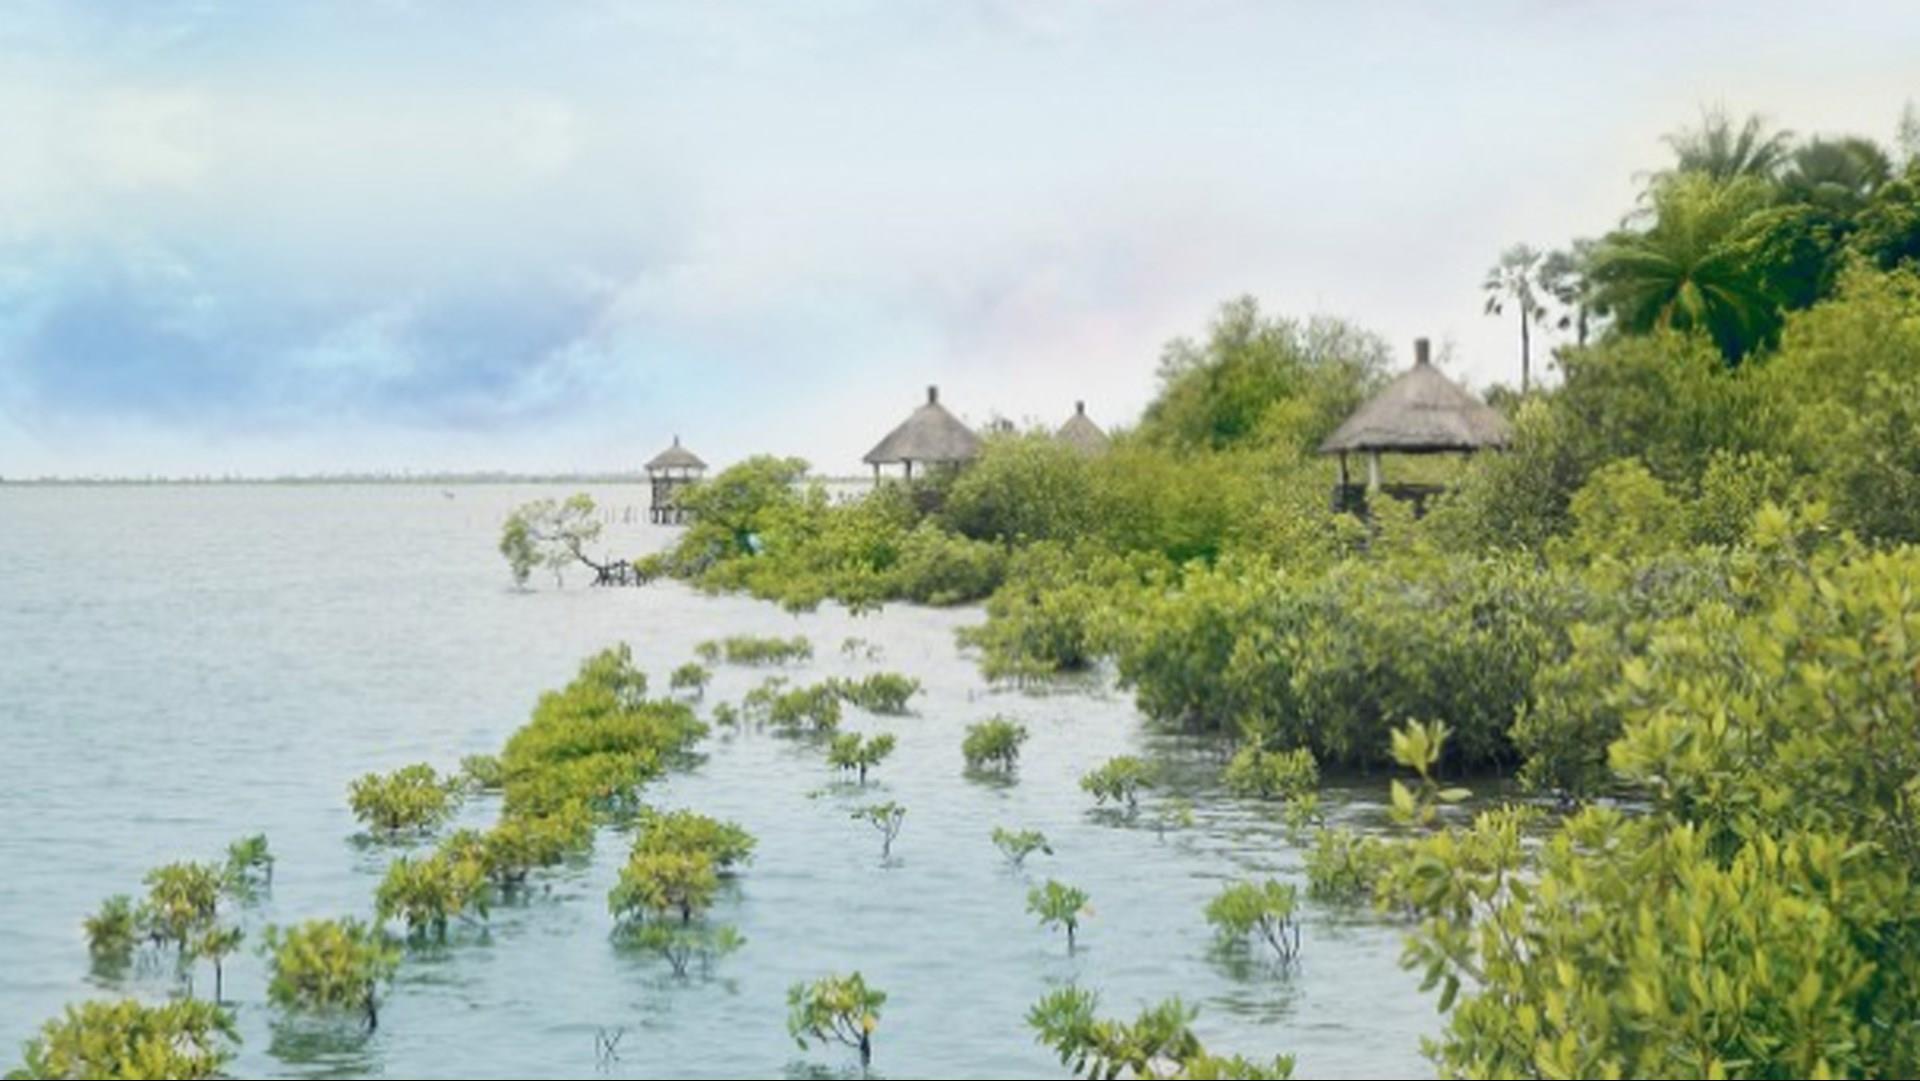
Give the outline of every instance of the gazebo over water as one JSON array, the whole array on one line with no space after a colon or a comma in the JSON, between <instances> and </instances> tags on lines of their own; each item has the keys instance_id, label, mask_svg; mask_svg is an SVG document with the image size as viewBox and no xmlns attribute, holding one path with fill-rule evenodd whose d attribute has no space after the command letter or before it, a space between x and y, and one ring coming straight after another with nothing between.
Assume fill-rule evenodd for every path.
<instances>
[{"instance_id":1,"label":"gazebo over water","mask_svg":"<svg viewBox=\"0 0 1920 1081\"><path fill-rule=\"evenodd\" d=\"M1335 510L1365 512L1369 496L1376 492L1414 503L1417 512L1442 489L1436 485L1386 484L1382 475L1381 456L1386 453L1411 454L1461 453L1469 455L1485 449L1505 449L1512 437L1511 425L1500 413L1432 366L1428 338L1415 340L1415 364L1354 413L1320 446L1321 453L1339 456L1339 477L1334 496ZM1367 477L1364 485L1354 483L1349 469L1349 456L1357 453L1367 455Z\"/></svg>"},{"instance_id":2,"label":"gazebo over water","mask_svg":"<svg viewBox=\"0 0 1920 1081\"><path fill-rule=\"evenodd\" d=\"M929 386L926 401L889 433L863 458L872 467L877 481L883 466L896 465L903 467L905 479L912 480L916 465L924 469L943 466L956 466L976 459L981 454L981 440L973 431L939 403L938 386Z\"/></svg>"},{"instance_id":3,"label":"gazebo over water","mask_svg":"<svg viewBox=\"0 0 1920 1081\"><path fill-rule=\"evenodd\" d=\"M678 491L702 477L708 467L704 461L681 444L680 437L676 434L671 445L653 458L645 465L652 487L650 518L654 524L682 524L686 519L686 512L679 506Z\"/></svg>"},{"instance_id":4,"label":"gazebo over water","mask_svg":"<svg viewBox=\"0 0 1920 1081\"><path fill-rule=\"evenodd\" d=\"M1074 414L1056 433L1056 440L1087 456L1091 457L1103 454L1111 448L1111 440L1107 433L1087 415L1085 401L1077 401Z\"/></svg>"}]
</instances>

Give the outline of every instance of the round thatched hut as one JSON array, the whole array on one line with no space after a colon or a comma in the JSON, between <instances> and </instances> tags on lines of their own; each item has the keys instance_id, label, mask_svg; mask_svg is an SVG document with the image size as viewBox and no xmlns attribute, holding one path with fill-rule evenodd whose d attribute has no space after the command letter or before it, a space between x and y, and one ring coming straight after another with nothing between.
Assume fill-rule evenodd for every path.
<instances>
[{"instance_id":1,"label":"round thatched hut","mask_svg":"<svg viewBox=\"0 0 1920 1081\"><path fill-rule=\"evenodd\" d=\"M1428 339L1415 340L1415 364L1360 408L1321 445L1321 453L1339 456L1339 477L1334 496L1335 509L1364 512L1369 494L1376 491L1414 503L1417 510L1442 489L1431 485L1386 485L1382 479L1381 454L1474 453L1508 446L1512 429L1505 417L1432 366ZM1353 484L1349 468L1349 455L1366 454L1368 472L1366 485Z\"/></svg>"},{"instance_id":2,"label":"round thatched hut","mask_svg":"<svg viewBox=\"0 0 1920 1081\"><path fill-rule=\"evenodd\" d=\"M938 387L929 386L926 403L920 406L903 422L889 433L863 458L873 468L876 479L880 478L882 466L897 465L903 467L905 477L911 481L916 465L925 468L960 465L976 459L981 451L981 438L939 403Z\"/></svg>"},{"instance_id":3,"label":"round thatched hut","mask_svg":"<svg viewBox=\"0 0 1920 1081\"><path fill-rule=\"evenodd\" d=\"M650 517L653 524L682 524L687 514L679 504L678 495L681 489L701 478L707 469L705 462L681 444L680 437L676 434L671 445L648 462L645 467L650 479L652 490Z\"/></svg>"},{"instance_id":4,"label":"round thatched hut","mask_svg":"<svg viewBox=\"0 0 1920 1081\"><path fill-rule=\"evenodd\" d=\"M1111 441L1106 432L1087 415L1085 401L1077 401L1074 415L1057 431L1056 437L1061 443L1090 457L1102 454L1110 449Z\"/></svg>"}]
</instances>

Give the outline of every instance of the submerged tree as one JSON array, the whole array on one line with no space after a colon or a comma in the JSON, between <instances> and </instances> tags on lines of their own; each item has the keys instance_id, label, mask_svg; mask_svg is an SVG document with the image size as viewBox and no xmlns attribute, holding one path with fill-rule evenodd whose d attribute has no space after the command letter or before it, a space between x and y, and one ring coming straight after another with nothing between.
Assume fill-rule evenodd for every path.
<instances>
[{"instance_id":1,"label":"submerged tree","mask_svg":"<svg viewBox=\"0 0 1920 1081\"><path fill-rule=\"evenodd\" d=\"M1070 954L1076 948L1078 928L1082 917L1090 913L1090 898L1086 892L1055 880L1049 880L1041 886L1035 887L1028 893L1027 910L1036 916L1044 928L1058 927L1066 933Z\"/></svg>"},{"instance_id":2,"label":"submerged tree","mask_svg":"<svg viewBox=\"0 0 1920 1081\"><path fill-rule=\"evenodd\" d=\"M881 1011L887 999L885 992L868 987L862 975L857 972L847 976L830 976L813 982L794 984L788 992L789 1015L788 1030L803 1050L816 1043L824 1045L838 1043L858 1051L863 1073L871 1064L873 1055L872 1037L879 1024Z\"/></svg>"},{"instance_id":3,"label":"submerged tree","mask_svg":"<svg viewBox=\"0 0 1920 1081\"><path fill-rule=\"evenodd\" d=\"M865 806L857 809L850 816L856 820L866 822L882 834L882 860L890 858L892 846L903 826L907 809L895 802L889 802Z\"/></svg>"},{"instance_id":4,"label":"submerged tree","mask_svg":"<svg viewBox=\"0 0 1920 1081\"><path fill-rule=\"evenodd\" d=\"M186 999L150 1006L135 1001L91 1002L68 1007L61 1018L47 1022L24 1047L22 1066L6 1075L10 1079L62 1079L159 1078L189 1081L223 1076L239 1038L232 1013L216 1004Z\"/></svg>"},{"instance_id":5,"label":"submerged tree","mask_svg":"<svg viewBox=\"0 0 1920 1081\"><path fill-rule=\"evenodd\" d=\"M1301 946L1301 930L1297 912L1299 892L1295 886L1269 879L1262 883L1238 882L1227 887L1208 904L1205 915L1224 945L1241 946L1251 937L1265 943L1283 963L1290 964L1298 957Z\"/></svg>"},{"instance_id":6,"label":"submerged tree","mask_svg":"<svg viewBox=\"0 0 1920 1081\"><path fill-rule=\"evenodd\" d=\"M544 567L554 573L556 584L564 584L563 570L576 563L594 570L596 583L612 582L619 574L620 563L598 561L587 553L587 548L600 538L602 527L593 498L580 492L562 501L549 498L533 501L516 508L503 523L499 547L517 586L524 587L536 567Z\"/></svg>"},{"instance_id":7,"label":"submerged tree","mask_svg":"<svg viewBox=\"0 0 1920 1081\"><path fill-rule=\"evenodd\" d=\"M829 748L828 761L837 770L857 773L859 783L864 785L869 771L888 758L896 747L896 737L889 733L882 733L863 738L854 732L834 736Z\"/></svg>"},{"instance_id":8,"label":"submerged tree","mask_svg":"<svg viewBox=\"0 0 1920 1081\"><path fill-rule=\"evenodd\" d=\"M268 927L265 937L270 959L269 999L285 1009L326 1013L344 1011L363 1015L369 1030L379 1027L379 991L390 983L399 963L399 949L379 928L355 919L316 919L288 928Z\"/></svg>"},{"instance_id":9,"label":"submerged tree","mask_svg":"<svg viewBox=\"0 0 1920 1081\"><path fill-rule=\"evenodd\" d=\"M1000 827L994 827L991 836L993 842L1014 869L1021 869L1028 858L1037 852L1052 856L1053 850L1044 833L1036 830L1023 830L1013 831Z\"/></svg>"}]
</instances>

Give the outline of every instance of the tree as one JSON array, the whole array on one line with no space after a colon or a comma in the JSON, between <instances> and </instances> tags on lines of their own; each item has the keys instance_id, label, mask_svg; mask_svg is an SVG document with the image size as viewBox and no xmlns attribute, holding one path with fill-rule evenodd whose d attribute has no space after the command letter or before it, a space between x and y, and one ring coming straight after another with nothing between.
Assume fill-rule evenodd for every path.
<instances>
[{"instance_id":1,"label":"tree","mask_svg":"<svg viewBox=\"0 0 1920 1081\"><path fill-rule=\"evenodd\" d=\"M1116 756L1080 778L1080 787L1095 798L1097 804L1104 805L1110 802L1123 806L1130 814L1137 810L1140 790L1154 786L1155 771L1149 763L1135 756Z\"/></svg>"},{"instance_id":2,"label":"tree","mask_svg":"<svg viewBox=\"0 0 1920 1081\"><path fill-rule=\"evenodd\" d=\"M1771 130L1764 118L1752 114L1737 124L1725 111L1716 109L1705 112L1698 126L1672 134L1665 139L1677 158L1674 173L1697 173L1716 181L1728 181L1745 178L1771 180L1787 161L1792 143L1792 132Z\"/></svg>"},{"instance_id":3,"label":"tree","mask_svg":"<svg viewBox=\"0 0 1920 1081\"><path fill-rule=\"evenodd\" d=\"M1756 254L1765 222L1760 213L1771 204L1773 188L1766 182L1746 176L1722 181L1701 173L1684 173L1659 182L1652 191L1652 223L1644 229L1622 228L1596 245L1589 272L1595 284L1597 302L1613 314L1620 328L1639 335L1659 329L1694 330L1709 334L1728 362L1737 362L1748 353L1774 339L1780 325L1781 305Z\"/></svg>"},{"instance_id":4,"label":"tree","mask_svg":"<svg viewBox=\"0 0 1920 1081\"><path fill-rule=\"evenodd\" d=\"M1030 736L1026 727L1004 718L997 717L967 727L962 746L963 757L969 770L995 769L1004 774L1012 773L1017 764L1022 746Z\"/></svg>"},{"instance_id":5,"label":"tree","mask_svg":"<svg viewBox=\"0 0 1920 1081\"><path fill-rule=\"evenodd\" d=\"M636 850L620 873L618 882L609 895L609 911L624 921L641 922L648 916L676 914L684 926L711 906L719 889L719 881L713 857L706 851L678 851Z\"/></svg>"},{"instance_id":6,"label":"tree","mask_svg":"<svg viewBox=\"0 0 1920 1081\"><path fill-rule=\"evenodd\" d=\"M1588 272L1595 242L1587 239L1574 240L1569 247L1548 252L1541 260L1535 277L1539 287L1561 307L1562 313L1555 324L1561 331L1574 331L1576 345L1583 346L1588 344L1594 320L1605 313L1596 306L1593 283Z\"/></svg>"},{"instance_id":7,"label":"tree","mask_svg":"<svg viewBox=\"0 0 1920 1081\"><path fill-rule=\"evenodd\" d=\"M1075 1075L1091 1079L1126 1077L1146 1079L1244 1079L1248 1081L1281 1081L1292 1076L1293 1059L1283 1056L1262 1064L1239 1057L1223 1058L1209 1054L1190 1027L1199 1013L1174 997L1144 1010L1131 1023L1097 1018L1098 996L1072 986L1045 995L1027 1015L1040 1043L1051 1048Z\"/></svg>"},{"instance_id":8,"label":"tree","mask_svg":"<svg viewBox=\"0 0 1920 1081\"><path fill-rule=\"evenodd\" d=\"M459 786L456 778L443 778L429 764L413 764L385 775L369 773L351 783L349 793L349 802L357 818L379 837L390 839L406 834L429 832L442 824L454 813Z\"/></svg>"},{"instance_id":9,"label":"tree","mask_svg":"<svg viewBox=\"0 0 1920 1081\"><path fill-rule=\"evenodd\" d=\"M312 920L289 928L269 927L266 932L271 974L268 992L272 1002L286 1009L323 1012L350 1011L363 1015L370 1030L379 1027L379 990L390 983L399 963L399 950L377 927L352 918Z\"/></svg>"},{"instance_id":10,"label":"tree","mask_svg":"<svg viewBox=\"0 0 1920 1081\"><path fill-rule=\"evenodd\" d=\"M1301 930L1298 914L1298 892L1295 886L1270 879L1261 883L1239 882L1229 885L1208 904L1204 915L1225 945L1240 946L1253 937L1270 947L1282 963L1290 964L1298 957L1301 946Z\"/></svg>"},{"instance_id":11,"label":"tree","mask_svg":"<svg viewBox=\"0 0 1920 1081\"><path fill-rule=\"evenodd\" d=\"M1042 832L1035 830L1011 831L1001 827L995 827L991 835L992 841L1014 869L1023 868L1026 860L1036 852L1052 856L1053 850L1047 838Z\"/></svg>"},{"instance_id":12,"label":"tree","mask_svg":"<svg viewBox=\"0 0 1920 1081\"><path fill-rule=\"evenodd\" d=\"M1075 949L1077 932L1081 918L1090 912L1090 899L1085 891L1051 879L1045 883L1030 890L1027 901L1027 910L1038 918L1043 928L1060 928L1066 933L1070 954Z\"/></svg>"},{"instance_id":13,"label":"tree","mask_svg":"<svg viewBox=\"0 0 1920 1081\"><path fill-rule=\"evenodd\" d=\"M857 772L859 784L864 785L869 771L876 767L892 753L896 745L896 737L890 733L880 733L864 738L856 733L847 733L834 736L829 747L828 761L836 770Z\"/></svg>"},{"instance_id":14,"label":"tree","mask_svg":"<svg viewBox=\"0 0 1920 1081\"><path fill-rule=\"evenodd\" d=\"M499 549L507 561L516 585L523 588L535 566L544 566L555 574L556 585L564 583L563 570L576 562L594 570L596 584L607 584L621 575L621 564L602 562L587 554L587 547L599 539L602 529L593 499L582 492L563 500L543 499L529 502L515 509L503 523Z\"/></svg>"},{"instance_id":15,"label":"tree","mask_svg":"<svg viewBox=\"0 0 1920 1081\"><path fill-rule=\"evenodd\" d=\"M223 1076L239 1039L232 1013L216 1004L188 999L149 1006L134 1001L92 1002L67 1007L62 1017L48 1022L25 1046L22 1066L6 1075L9 1079L102 1079L163 1078L187 1081Z\"/></svg>"},{"instance_id":16,"label":"tree","mask_svg":"<svg viewBox=\"0 0 1920 1081\"><path fill-rule=\"evenodd\" d=\"M872 1038L879 1024L881 1011L887 1000L886 992L868 987L862 975L857 972L847 976L830 976L810 983L796 983L788 991L789 1016L788 1030L803 1051L815 1043L825 1045L840 1043L858 1052L863 1073L871 1064L873 1055Z\"/></svg>"},{"instance_id":17,"label":"tree","mask_svg":"<svg viewBox=\"0 0 1920 1081\"><path fill-rule=\"evenodd\" d=\"M1543 259L1542 253L1524 244L1518 244L1506 250L1495 265L1489 270L1481 288L1486 293L1485 310L1488 315L1502 315L1510 308L1514 310L1519 329L1521 361L1521 389L1523 394L1531 389L1531 326L1545 317L1545 309L1535 293L1540 287L1540 270Z\"/></svg>"},{"instance_id":18,"label":"tree","mask_svg":"<svg viewBox=\"0 0 1920 1081\"><path fill-rule=\"evenodd\" d=\"M1838 214L1849 215L1859 212L1893 176L1894 166L1886 151L1871 140L1857 136L1811 139L1793 150L1779 179L1786 197Z\"/></svg>"},{"instance_id":19,"label":"tree","mask_svg":"<svg viewBox=\"0 0 1920 1081\"><path fill-rule=\"evenodd\" d=\"M893 801L857 808L851 816L854 820L866 822L882 834L882 860L890 859L891 849L903 826L907 809Z\"/></svg>"}]
</instances>

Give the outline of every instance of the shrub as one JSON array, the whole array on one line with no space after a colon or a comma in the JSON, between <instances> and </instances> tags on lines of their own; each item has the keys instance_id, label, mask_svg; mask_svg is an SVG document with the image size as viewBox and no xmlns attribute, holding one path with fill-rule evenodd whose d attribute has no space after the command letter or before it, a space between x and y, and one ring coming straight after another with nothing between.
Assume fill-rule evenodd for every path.
<instances>
[{"instance_id":1,"label":"shrub","mask_svg":"<svg viewBox=\"0 0 1920 1081\"><path fill-rule=\"evenodd\" d=\"M422 858L401 857L393 861L375 895L376 918L383 923L393 919L404 920L410 934L445 939L450 921L473 914L483 919L487 916L487 868L482 860L459 852L444 851Z\"/></svg>"},{"instance_id":2,"label":"shrub","mask_svg":"<svg viewBox=\"0 0 1920 1081\"><path fill-rule=\"evenodd\" d=\"M93 1002L67 1007L61 1018L47 1022L24 1047L22 1067L6 1075L10 1078L57 1079L108 1078L166 1078L187 1081L225 1076L225 1068L233 1060L239 1037L232 1014L217 1004L189 999L148 1006L135 1001Z\"/></svg>"},{"instance_id":3,"label":"shrub","mask_svg":"<svg viewBox=\"0 0 1920 1081\"><path fill-rule=\"evenodd\" d=\"M266 934L271 973L268 996L275 1004L288 1009L323 1012L350 1011L363 1014L370 1029L378 1027L378 992L390 982L398 965L399 951L378 928L351 918L314 920L289 928L268 927Z\"/></svg>"},{"instance_id":4,"label":"shrub","mask_svg":"<svg viewBox=\"0 0 1920 1081\"><path fill-rule=\"evenodd\" d=\"M457 785L450 779L444 779L428 764L414 764L386 775L368 774L353 782L350 789L350 804L357 818L378 836L391 837L401 834L431 831L446 821L454 813Z\"/></svg>"},{"instance_id":5,"label":"shrub","mask_svg":"<svg viewBox=\"0 0 1920 1081\"><path fill-rule=\"evenodd\" d=\"M886 715L903 715L907 713L909 701L922 690L919 681L898 673L873 673L860 680L837 679L830 682L842 699L869 712Z\"/></svg>"},{"instance_id":6,"label":"shrub","mask_svg":"<svg viewBox=\"0 0 1920 1081\"><path fill-rule=\"evenodd\" d=\"M1022 746L1030 736L1025 726L997 717L968 727L962 745L962 752L968 768L974 770L994 769L1004 773L1011 773L1016 767Z\"/></svg>"},{"instance_id":7,"label":"shrub","mask_svg":"<svg viewBox=\"0 0 1920 1081\"><path fill-rule=\"evenodd\" d=\"M896 739L891 733L881 733L863 738L854 732L834 736L828 750L828 761L836 770L857 772L859 784L864 785L869 771L876 767L892 753L896 745Z\"/></svg>"},{"instance_id":8,"label":"shrub","mask_svg":"<svg viewBox=\"0 0 1920 1081\"><path fill-rule=\"evenodd\" d=\"M609 909L622 922L640 923L650 916L659 917L676 914L682 924L688 924L712 905L719 888L719 880L713 856L703 851L639 851L634 852L620 873L618 882L609 895Z\"/></svg>"},{"instance_id":9,"label":"shrub","mask_svg":"<svg viewBox=\"0 0 1920 1081\"><path fill-rule=\"evenodd\" d=\"M854 820L867 822L882 835L882 861L890 858L892 847L903 827L907 809L893 801L883 803L870 805L856 809L851 816Z\"/></svg>"},{"instance_id":10,"label":"shrub","mask_svg":"<svg viewBox=\"0 0 1920 1081\"><path fill-rule=\"evenodd\" d=\"M1224 782L1229 792L1237 796L1270 799L1292 800L1315 790L1319 782L1318 766L1311 751L1305 748L1277 752L1265 750L1259 743L1248 742L1235 754L1224 775Z\"/></svg>"},{"instance_id":11,"label":"shrub","mask_svg":"<svg viewBox=\"0 0 1920 1081\"><path fill-rule=\"evenodd\" d=\"M1294 886L1269 879L1262 883L1242 882L1231 884L1209 902L1205 913L1207 921L1214 927L1223 944L1244 945L1249 938L1257 939L1270 947L1282 962L1290 964L1298 957L1301 944L1301 930L1297 913L1298 891Z\"/></svg>"},{"instance_id":12,"label":"shrub","mask_svg":"<svg viewBox=\"0 0 1920 1081\"><path fill-rule=\"evenodd\" d=\"M842 718L841 700L835 688L829 684L819 684L777 693L766 706L767 719L771 724L789 732L829 733L837 729Z\"/></svg>"},{"instance_id":13,"label":"shrub","mask_svg":"<svg viewBox=\"0 0 1920 1081\"><path fill-rule=\"evenodd\" d=\"M1175 998L1143 1010L1132 1023L1098 1019L1096 994L1068 986L1045 996L1030 1010L1027 1021L1041 1043L1054 1050L1074 1075L1091 1079L1124 1077L1147 1078L1230 1078L1281 1081L1292 1076L1293 1059L1282 1056L1262 1064L1237 1057L1223 1058L1210 1055L1190 1028L1198 1013Z\"/></svg>"},{"instance_id":14,"label":"shrub","mask_svg":"<svg viewBox=\"0 0 1920 1081\"><path fill-rule=\"evenodd\" d=\"M831 976L809 983L796 983L788 992L789 1017L788 1030L803 1051L816 1043L824 1045L839 1043L858 1051L862 1071L871 1065L873 1054L872 1038L879 1025L881 1011L888 997L883 991L868 987L861 974L857 972L847 976Z\"/></svg>"},{"instance_id":15,"label":"shrub","mask_svg":"<svg viewBox=\"0 0 1920 1081\"><path fill-rule=\"evenodd\" d=\"M271 885L276 860L270 849L267 837L263 833L238 839L229 845L222 876L224 891L231 895L244 897L252 895Z\"/></svg>"},{"instance_id":16,"label":"shrub","mask_svg":"<svg viewBox=\"0 0 1920 1081\"><path fill-rule=\"evenodd\" d=\"M1082 776L1079 783L1081 788L1095 798L1097 804L1104 805L1110 802L1124 807L1130 813L1137 809L1140 790L1153 787L1156 771L1144 760L1131 756L1118 756Z\"/></svg>"},{"instance_id":17,"label":"shrub","mask_svg":"<svg viewBox=\"0 0 1920 1081\"><path fill-rule=\"evenodd\" d=\"M95 959L102 962L123 964L130 960L141 935L140 918L130 897L124 894L110 897L103 903L99 912L86 918L84 925L90 952Z\"/></svg>"},{"instance_id":18,"label":"shrub","mask_svg":"<svg viewBox=\"0 0 1920 1081\"><path fill-rule=\"evenodd\" d=\"M1059 928L1065 931L1070 953L1075 949L1077 932L1081 918L1090 912L1088 895L1080 889L1066 885L1056 880L1049 881L1030 890L1027 901L1027 910L1038 918L1043 928Z\"/></svg>"},{"instance_id":19,"label":"shrub","mask_svg":"<svg viewBox=\"0 0 1920 1081\"><path fill-rule=\"evenodd\" d=\"M224 878L220 867L213 864L181 862L153 869L144 877L149 893L141 912L141 923L148 937L158 945L174 947L184 958L193 942L217 922Z\"/></svg>"},{"instance_id":20,"label":"shrub","mask_svg":"<svg viewBox=\"0 0 1920 1081\"><path fill-rule=\"evenodd\" d=\"M689 692L694 698L702 697L712 677L711 671L702 664L695 662L688 662L677 667L671 674L669 683L671 690Z\"/></svg>"},{"instance_id":21,"label":"shrub","mask_svg":"<svg viewBox=\"0 0 1920 1081\"><path fill-rule=\"evenodd\" d=\"M751 861L757 839L735 823L722 821L687 810L667 812L646 811L640 816L634 853L701 853L711 858L717 874L728 874Z\"/></svg>"},{"instance_id":22,"label":"shrub","mask_svg":"<svg viewBox=\"0 0 1920 1081\"><path fill-rule=\"evenodd\" d=\"M991 835L993 842L1006 858L1009 864L1016 869L1022 868L1029 857L1037 852L1052 855L1053 851L1045 835L1037 830L1010 831L996 826Z\"/></svg>"},{"instance_id":23,"label":"shrub","mask_svg":"<svg viewBox=\"0 0 1920 1081\"><path fill-rule=\"evenodd\" d=\"M786 638L744 635L729 637L717 643L702 643L697 652L710 663L723 657L727 664L746 666L784 665L809 660L813 655L812 643L803 636Z\"/></svg>"}]
</instances>

